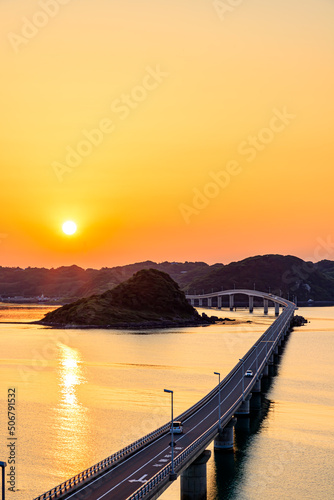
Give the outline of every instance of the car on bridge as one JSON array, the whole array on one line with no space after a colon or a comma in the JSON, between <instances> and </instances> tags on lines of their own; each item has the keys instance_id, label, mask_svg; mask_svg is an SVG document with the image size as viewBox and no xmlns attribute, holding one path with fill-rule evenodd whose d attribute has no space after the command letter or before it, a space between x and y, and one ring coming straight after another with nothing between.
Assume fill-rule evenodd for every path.
<instances>
[{"instance_id":1,"label":"car on bridge","mask_svg":"<svg viewBox=\"0 0 334 500\"><path fill-rule=\"evenodd\" d=\"M253 371L249 369L248 369L245 374L245 377L253 377Z\"/></svg>"},{"instance_id":2,"label":"car on bridge","mask_svg":"<svg viewBox=\"0 0 334 500\"><path fill-rule=\"evenodd\" d=\"M180 421L174 421L173 424L173 430L172 428L172 424L170 428L170 433L172 433L172 429L174 434L181 434L183 433L183 429L182 422Z\"/></svg>"}]
</instances>

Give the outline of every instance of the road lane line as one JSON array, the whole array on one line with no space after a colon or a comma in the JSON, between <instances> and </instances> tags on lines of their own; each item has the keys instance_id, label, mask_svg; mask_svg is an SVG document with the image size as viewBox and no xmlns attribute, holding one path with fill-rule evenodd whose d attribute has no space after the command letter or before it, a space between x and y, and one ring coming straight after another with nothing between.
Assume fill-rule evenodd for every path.
<instances>
[{"instance_id":1,"label":"road lane line","mask_svg":"<svg viewBox=\"0 0 334 500\"><path fill-rule=\"evenodd\" d=\"M111 469L107 471L103 474L91 481L89 483L78 490L71 495L67 497L67 500L77 494L81 492L85 489L89 487L94 483L99 480L103 478L109 474L134 457L134 455L132 455ZM165 435L162 435L154 441L146 446L146 447L138 451L137 458L139 454L154 444L155 444L161 439L165 437ZM132 474L127 477L127 479L129 478L134 474Z\"/></svg>"},{"instance_id":2,"label":"road lane line","mask_svg":"<svg viewBox=\"0 0 334 500\"><path fill-rule=\"evenodd\" d=\"M132 455L108 471L104 474L95 479L85 486L67 498L72 498L76 494L91 486L95 482L105 477L110 473L115 470L128 461L134 457L134 455ZM218 392L207 401L191 415L183 421L186 422L194 417L208 405L211 404L218 395ZM211 412L203 419L193 427L185 434L179 439L181 439L185 437L194 430L218 409L218 403ZM150 463L159 456L163 452L159 452L154 458L147 462L135 472L130 475L125 479L113 487L109 492L111 491L127 480L131 477L137 472ZM163 434L148 445L140 450L135 455L138 457L140 453L147 450L147 448L158 443L158 441L166 436L166 434ZM234 385L232 389L224 399L222 400L221 405L225 402L240 384L241 380L240 380ZM239 368L226 383L226 386L233 381L233 380L240 372L242 367ZM227 410L223 415L223 416L227 414L229 410ZM103 496L99 497L99 499L105 497L105 493ZM163 449L163 451L167 450L170 447ZM250 385L251 381L250 381L247 387ZM157 464L153 465L157 467ZM263 349L261 349L260 354ZM251 366L255 363L253 362Z\"/></svg>"},{"instance_id":3,"label":"road lane line","mask_svg":"<svg viewBox=\"0 0 334 500\"><path fill-rule=\"evenodd\" d=\"M97 498L97 500L101 500L103 498L109 493L118 487L125 482L130 481L128 480L130 479L126 478L110 489L101 496ZM157 456L154 457L143 465L132 474L131 474L130 478L132 476L143 469L145 467L153 461L156 460ZM160 453L159 454L166 451L167 449L167 448ZM148 480L146 482L150 480L148 478Z\"/></svg>"}]
</instances>

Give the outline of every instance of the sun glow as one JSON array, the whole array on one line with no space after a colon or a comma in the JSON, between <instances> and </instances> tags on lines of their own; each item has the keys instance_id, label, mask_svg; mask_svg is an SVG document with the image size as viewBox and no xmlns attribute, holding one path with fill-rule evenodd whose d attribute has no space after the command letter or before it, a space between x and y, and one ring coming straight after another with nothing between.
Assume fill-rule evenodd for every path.
<instances>
[{"instance_id":1,"label":"sun glow","mask_svg":"<svg viewBox=\"0 0 334 500\"><path fill-rule=\"evenodd\" d=\"M77 230L77 226L75 222L71 221L67 221L63 223L62 228L63 232L67 235L73 235Z\"/></svg>"}]
</instances>

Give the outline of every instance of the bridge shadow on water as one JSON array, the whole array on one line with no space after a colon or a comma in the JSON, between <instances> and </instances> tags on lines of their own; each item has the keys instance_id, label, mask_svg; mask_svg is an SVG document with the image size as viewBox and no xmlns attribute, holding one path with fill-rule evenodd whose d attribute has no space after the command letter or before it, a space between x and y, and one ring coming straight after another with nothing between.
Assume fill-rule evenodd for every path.
<instances>
[{"instance_id":1,"label":"bridge shadow on water","mask_svg":"<svg viewBox=\"0 0 334 500\"><path fill-rule=\"evenodd\" d=\"M279 367L281 360L280 355L278 364L270 367L269 378L263 378L261 382L261 394L254 394L252 398L253 403L249 417L239 416L235 428L234 452L227 452L215 451L213 455L214 463L214 473L211 478L210 493L207 498L210 500L235 500L239 498L238 494L240 485L243 479L246 469L246 464L249 457L249 450L258 434L260 434L266 422L268 415L273 409L275 402L268 397L275 382L275 379L279 372ZM284 354L285 344L282 348L281 354Z\"/></svg>"}]
</instances>

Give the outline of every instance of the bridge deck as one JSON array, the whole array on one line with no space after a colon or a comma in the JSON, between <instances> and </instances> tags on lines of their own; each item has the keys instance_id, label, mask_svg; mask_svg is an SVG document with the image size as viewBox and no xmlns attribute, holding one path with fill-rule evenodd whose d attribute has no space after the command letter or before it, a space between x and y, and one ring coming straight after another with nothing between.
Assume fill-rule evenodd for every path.
<instances>
[{"instance_id":1,"label":"bridge deck","mask_svg":"<svg viewBox=\"0 0 334 500\"><path fill-rule=\"evenodd\" d=\"M169 468L171 460L170 434L166 432L109 470L79 487L75 492L71 493L38 497L39 500L43 498L90 499L90 500L125 499L130 497L141 487L148 482L161 471L169 472ZM282 333L289 325L295 308L294 304L286 302L286 306L281 314L248 352L244 357L244 362L239 362L236 366L225 378L220 384L221 416L222 426L226 425L243 400L251 391L253 386L261 373ZM208 440L202 442L198 447L198 454L206 448L208 444L218 433L218 385L209 398L204 399L200 407L196 408L183 422L183 434L174 436L175 446L174 458L177 465L177 460L188 447L194 443L209 430ZM167 485L168 475L154 487L157 492ZM193 460L193 456L189 455L188 462L185 458L183 463L176 467L176 472L178 472ZM243 376L247 369L252 369L254 377L247 378ZM146 498L152 498L152 494Z\"/></svg>"}]
</instances>

